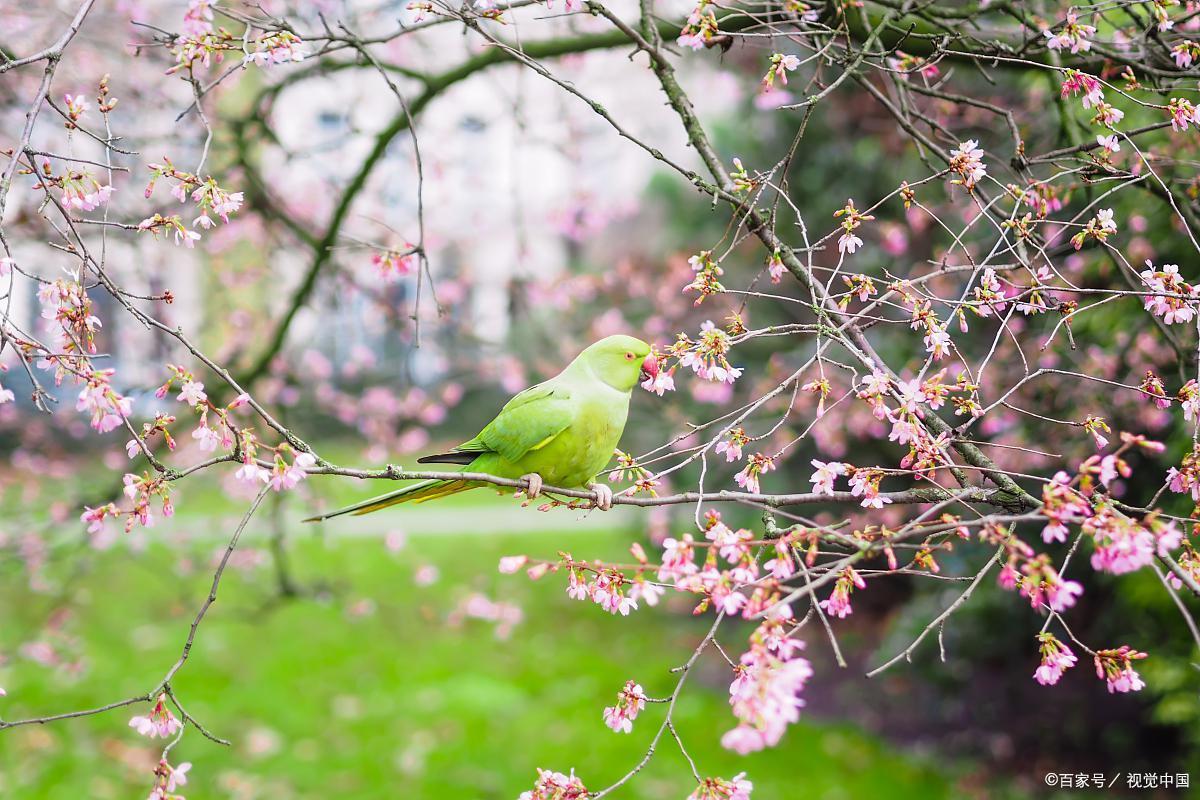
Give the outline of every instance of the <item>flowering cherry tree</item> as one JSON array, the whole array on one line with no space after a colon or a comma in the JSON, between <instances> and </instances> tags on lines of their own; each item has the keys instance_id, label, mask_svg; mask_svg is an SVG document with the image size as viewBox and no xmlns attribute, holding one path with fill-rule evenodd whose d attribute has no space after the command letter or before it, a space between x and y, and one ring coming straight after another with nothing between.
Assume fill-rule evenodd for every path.
<instances>
[{"instance_id":1,"label":"flowering cherry tree","mask_svg":"<svg viewBox=\"0 0 1200 800\"><path fill-rule=\"evenodd\" d=\"M614 775L576 775L569 764L529 764L529 800L603 798L633 780L663 745L687 755L696 800L749 799L753 775L708 775L672 715L699 660L716 659L728 675L729 716L715 721L723 747L741 754L785 745L814 671L805 642L820 637L839 655L839 628L874 584L898 575L958 585L957 596L870 675L896 669L992 581L1027 611L1028 678L1049 687L1075 679L1082 659L1111 693L1143 691L1139 668L1161 642L1084 641L1071 628L1089 573L1153 572L1200 647L1194 615L1200 588L1193 519L1200 500L1200 297L1200 178L1196 177L1200 10L1173 0L1082 5L828 0L718 4L414 0L398 10L369 3L129 3L114 11L85 0L70 14L8 10L15 41L0 41L4 130L0 222L0 409L14 430L47 413L85 422L94 437L123 442L124 463L105 462L101 492L73 497L74 534L101 548L175 513L175 488L208 473L246 503L172 665L147 666L145 694L12 720L0 704L0 729L134 710L130 733L166 741L150 784L153 798L177 798L192 765L174 762L170 749L190 733L225 742L186 711L172 681L203 641L202 625L241 537L266 497L330 482L450 477L384 463L389 453L419 450L465 389L447 380L395 400L371 387L347 392L328 380L336 367L295 330L308 311L353 299L417 347L461 328L472 280L455 274L447 246L461 231L437 143L421 136L428 113L460 84L492 71L550 88L576 122L701 202L676 256L648 255L633 240L597 245L614 260L600 273L560 272L521 287L515 299L558 320L565 337L536 359L494 358L474 376L514 392L581 342L620 329L653 341L660 368L637 399L663 420L614 457L614 504L638 508L652 537L602 561L532 551L502 559L500 573L558 582L584 613L653 614L665 596L684 597L710 624L658 697L640 665L595 704L596 737L653 728L645 757ZM282 120L310 88L344 73L366 82L385 118L360 145L288 141ZM256 273L224 277L221 331L182 324L175 308L197 302L173 266L224 259L242 242L255 249ZM822 127L868 148L875 175L814 186L794 181ZM373 446L371 464L338 465L285 410L304 395L314 411L354 428ZM583 72L586 59L608 53L651 91L662 119L646 123ZM587 245L629 211L583 197L555 221L565 237ZM592 492L546 486L540 511L568 516L595 504ZM718 136L702 95L723 90L741 109L736 135ZM402 209L381 199L395 190L380 164L402 152ZM111 358L138 340L154 343L128 375ZM473 616L511 621L511 610L479 597ZM521 495L523 482L470 475ZM361 369L377 356L359 352L337 367Z\"/></svg>"}]
</instances>

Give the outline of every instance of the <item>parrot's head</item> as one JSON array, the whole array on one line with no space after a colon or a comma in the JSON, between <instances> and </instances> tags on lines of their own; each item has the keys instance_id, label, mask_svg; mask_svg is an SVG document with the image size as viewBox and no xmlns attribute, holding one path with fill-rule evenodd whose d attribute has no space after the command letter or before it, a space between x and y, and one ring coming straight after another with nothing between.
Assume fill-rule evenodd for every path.
<instances>
[{"instance_id":1,"label":"parrot's head","mask_svg":"<svg viewBox=\"0 0 1200 800\"><path fill-rule=\"evenodd\" d=\"M657 360L651 356L651 347L646 342L634 337L623 335L612 335L594 343L581 353L575 362L585 365L598 377L612 387L625 392L631 391L646 375L652 377L658 373Z\"/></svg>"}]
</instances>

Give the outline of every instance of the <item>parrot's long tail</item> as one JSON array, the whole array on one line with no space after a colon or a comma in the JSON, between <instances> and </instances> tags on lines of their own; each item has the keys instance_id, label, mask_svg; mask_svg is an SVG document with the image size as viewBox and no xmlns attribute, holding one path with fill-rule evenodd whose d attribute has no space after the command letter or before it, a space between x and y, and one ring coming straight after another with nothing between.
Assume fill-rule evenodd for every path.
<instances>
[{"instance_id":1,"label":"parrot's long tail","mask_svg":"<svg viewBox=\"0 0 1200 800\"><path fill-rule=\"evenodd\" d=\"M304 522L314 522L348 514L363 515L404 502L422 502L476 488L477 485L467 481L454 479L455 480L432 480L424 481L384 495L324 514L305 519Z\"/></svg>"}]
</instances>

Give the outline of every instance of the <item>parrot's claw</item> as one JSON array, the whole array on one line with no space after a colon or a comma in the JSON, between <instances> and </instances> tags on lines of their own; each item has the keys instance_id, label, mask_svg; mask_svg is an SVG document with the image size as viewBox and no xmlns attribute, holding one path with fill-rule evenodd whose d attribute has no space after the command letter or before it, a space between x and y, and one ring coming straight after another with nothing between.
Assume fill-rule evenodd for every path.
<instances>
[{"instance_id":1,"label":"parrot's claw","mask_svg":"<svg viewBox=\"0 0 1200 800\"><path fill-rule=\"evenodd\" d=\"M543 485L543 478L537 473L531 473L521 476L521 480L528 481L528 486L525 490L526 497L530 500L536 499L541 493Z\"/></svg>"},{"instance_id":2,"label":"parrot's claw","mask_svg":"<svg viewBox=\"0 0 1200 800\"><path fill-rule=\"evenodd\" d=\"M594 503L595 507L601 510L607 511L611 509L613 505L613 491L608 485L599 483L593 483L588 487L595 492L596 496Z\"/></svg>"}]
</instances>

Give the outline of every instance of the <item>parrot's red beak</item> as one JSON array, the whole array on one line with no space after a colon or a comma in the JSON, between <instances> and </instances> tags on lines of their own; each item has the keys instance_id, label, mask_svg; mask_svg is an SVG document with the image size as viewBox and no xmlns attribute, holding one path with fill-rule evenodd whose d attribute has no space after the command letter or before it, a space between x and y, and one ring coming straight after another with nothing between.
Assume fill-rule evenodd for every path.
<instances>
[{"instance_id":1,"label":"parrot's red beak","mask_svg":"<svg viewBox=\"0 0 1200 800\"><path fill-rule=\"evenodd\" d=\"M651 353L644 360L641 367L641 376L643 380L652 380L658 376L659 372L659 366L658 361L655 355Z\"/></svg>"}]
</instances>

